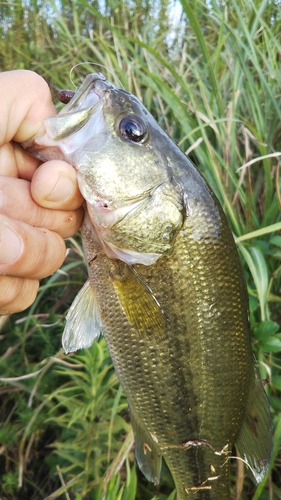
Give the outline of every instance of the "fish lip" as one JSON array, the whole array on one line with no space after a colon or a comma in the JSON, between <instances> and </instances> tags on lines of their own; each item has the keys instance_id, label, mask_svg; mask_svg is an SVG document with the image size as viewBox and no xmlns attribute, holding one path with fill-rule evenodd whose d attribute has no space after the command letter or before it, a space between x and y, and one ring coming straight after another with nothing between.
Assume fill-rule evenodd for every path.
<instances>
[{"instance_id":1,"label":"fish lip","mask_svg":"<svg viewBox=\"0 0 281 500\"><path fill-rule=\"evenodd\" d=\"M93 74L88 74L81 85L77 90L71 100L65 106L60 112L60 115L71 113L74 110L78 111L84 109L94 106L97 102L105 98L107 94L110 90L116 89L116 86L106 80L106 77L101 73L91 73Z\"/></svg>"},{"instance_id":2,"label":"fish lip","mask_svg":"<svg viewBox=\"0 0 281 500\"><path fill-rule=\"evenodd\" d=\"M94 74L91 76L95 77L100 75L104 78L95 78L92 84L93 86L94 93L100 98L98 99L103 99L106 93L110 90L116 88L115 86L106 80L104 76L100 73L98 74Z\"/></svg>"},{"instance_id":3,"label":"fish lip","mask_svg":"<svg viewBox=\"0 0 281 500\"><path fill-rule=\"evenodd\" d=\"M56 120L65 115L73 115L77 112L83 112L83 110L89 110L93 114L99 107L103 105L101 101L103 101L109 97L109 91L118 88L114 85L107 81L105 76L101 73L91 73L93 74L88 74L69 102L63 107L59 114L54 117L50 117L46 119L43 127L41 133L22 143L22 146L31 154L39 158L43 161L46 161L47 156L44 155L44 149L51 147L55 148L56 158L65 159L65 151L63 151L62 146L57 146L57 138L52 133L51 129L53 120ZM41 155L37 154L41 149Z\"/></svg>"}]
</instances>

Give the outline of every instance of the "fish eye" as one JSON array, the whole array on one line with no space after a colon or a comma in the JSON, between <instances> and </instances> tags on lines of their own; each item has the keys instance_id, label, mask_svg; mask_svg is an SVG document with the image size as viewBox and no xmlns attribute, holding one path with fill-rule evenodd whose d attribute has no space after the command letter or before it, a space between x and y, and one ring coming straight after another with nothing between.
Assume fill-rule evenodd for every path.
<instances>
[{"instance_id":1,"label":"fish eye","mask_svg":"<svg viewBox=\"0 0 281 500\"><path fill-rule=\"evenodd\" d=\"M128 115L120 121L119 125L119 129L121 134L121 137L127 140L132 141L137 143L141 142L145 138L147 134L147 130L146 126L142 120L138 117L134 115Z\"/></svg>"}]
</instances>

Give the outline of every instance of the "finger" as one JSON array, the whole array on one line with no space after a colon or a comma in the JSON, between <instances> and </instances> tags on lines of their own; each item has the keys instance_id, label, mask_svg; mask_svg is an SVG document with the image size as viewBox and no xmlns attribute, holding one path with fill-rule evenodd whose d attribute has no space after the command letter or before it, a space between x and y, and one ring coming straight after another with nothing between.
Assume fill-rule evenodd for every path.
<instances>
[{"instance_id":1,"label":"finger","mask_svg":"<svg viewBox=\"0 0 281 500\"><path fill-rule=\"evenodd\" d=\"M36 171L33 176L31 183L31 194L36 203L42 207L63 210L72 210L81 207L84 201L84 200L78 188L77 177L75 169L65 162L60 160L54 160L42 164Z\"/></svg>"},{"instance_id":2,"label":"finger","mask_svg":"<svg viewBox=\"0 0 281 500\"><path fill-rule=\"evenodd\" d=\"M39 165L40 161L34 158L25 151L18 143L11 142L0 147L0 175L8 176L13 177L18 177L20 172L20 177L27 180L31 180L33 174Z\"/></svg>"},{"instance_id":3,"label":"finger","mask_svg":"<svg viewBox=\"0 0 281 500\"><path fill-rule=\"evenodd\" d=\"M1 120L2 125L1 130L0 145L10 142L13 139L19 142L23 142L39 132L43 121L47 117L56 114L56 110L53 104L49 88L45 80L35 73L27 70L17 70L13 71L0 73L0 83L1 89L0 98Z\"/></svg>"},{"instance_id":4,"label":"finger","mask_svg":"<svg viewBox=\"0 0 281 500\"><path fill-rule=\"evenodd\" d=\"M27 223L33 226L46 228L57 233L64 238L69 237L76 233L81 225L83 218L83 209L71 210L54 210L47 208L40 207L33 199L31 195L29 182L21 179L15 179L10 177L0 176L0 213L4 214L12 219L19 220Z\"/></svg>"},{"instance_id":5,"label":"finger","mask_svg":"<svg viewBox=\"0 0 281 500\"><path fill-rule=\"evenodd\" d=\"M22 311L31 305L34 301L36 297L38 291L39 285L39 281L35 279L25 279L13 277L5 276L0 276L0 315L4 315Z\"/></svg>"},{"instance_id":6,"label":"finger","mask_svg":"<svg viewBox=\"0 0 281 500\"><path fill-rule=\"evenodd\" d=\"M36 228L22 222L16 221L0 214L0 275L13 276L23 278L34 278L39 279L51 275L62 265L66 253L64 241L57 233L41 228Z\"/></svg>"}]
</instances>

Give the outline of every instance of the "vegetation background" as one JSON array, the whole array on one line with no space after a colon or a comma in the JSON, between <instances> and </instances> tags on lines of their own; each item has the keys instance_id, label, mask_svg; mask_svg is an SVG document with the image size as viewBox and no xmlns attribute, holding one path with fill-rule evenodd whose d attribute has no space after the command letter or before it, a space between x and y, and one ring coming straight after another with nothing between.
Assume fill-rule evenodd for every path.
<instances>
[{"instance_id":1,"label":"vegetation background","mask_svg":"<svg viewBox=\"0 0 281 500\"><path fill-rule=\"evenodd\" d=\"M7 0L0 3L0 70L24 68L36 71L48 81L55 99L58 89L77 86L88 72L103 71L110 80L138 96L167 132L191 158L207 179L221 201L237 240L249 292L254 353L259 361L262 377L268 379L267 388L275 427L275 441L270 475L257 488L250 482L241 462L231 463L232 499L276 500L281 498L281 458L279 450L281 441L281 342L280 323L281 215L280 175L281 141L281 0L124 0L52 0ZM134 465L133 442L125 397L118 383L103 339L87 350L66 357L60 347L65 314L86 276L80 239L67 240L68 256L60 271L42 282L37 300L28 311L1 319L0 368L0 500L79 499L100 500L141 500L174 498L172 479L164 466L159 488L148 483Z\"/></svg>"}]
</instances>

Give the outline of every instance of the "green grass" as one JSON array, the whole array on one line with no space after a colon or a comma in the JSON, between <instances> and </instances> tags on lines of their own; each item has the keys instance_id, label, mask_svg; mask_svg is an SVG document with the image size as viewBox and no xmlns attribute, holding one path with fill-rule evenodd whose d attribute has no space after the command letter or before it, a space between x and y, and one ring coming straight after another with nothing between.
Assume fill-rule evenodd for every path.
<instances>
[{"instance_id":1,"label":"green grass","mask_svg":"<svg viewBox=\"0 0 281 500\"><path fill-rule=\"evenodd\" d=\"M280 195L281 109L280 36L281 14L279 0L181 1L183 14L174 26L171 21L172 1L145 2L27 1L0 2L0 63L3 70L19 68L34 69L50 83L55 100L58 89L77 86L88 72L103 71L108 79L137 95L169 134L190 157L204 175L220 200L236 237L249 291L254 352L259 361L263 377L269 380L267 388L275 426L275 443L271 475L256 489L243 475L243 469L234 463L231 469L233 499L276 500L281 497L280 480L281 406L280 400L281 304L281 235ZM79 240L72 239L67 243L71 250L62 270L42 282L37 300L29 310L9 318L2 328L1 352L0 500L56 498L101 500L107 486L106 499L139 500L172 498L173 484L168 471L164 468L160 489L148 484L133 465L132 439L125 398L118 384L103 340L88 350L69 357L64 356L60 344L66 310L86 277ZM235 490L244 478L244 487L241 498Z\"/></svg>"}]
</instances>

